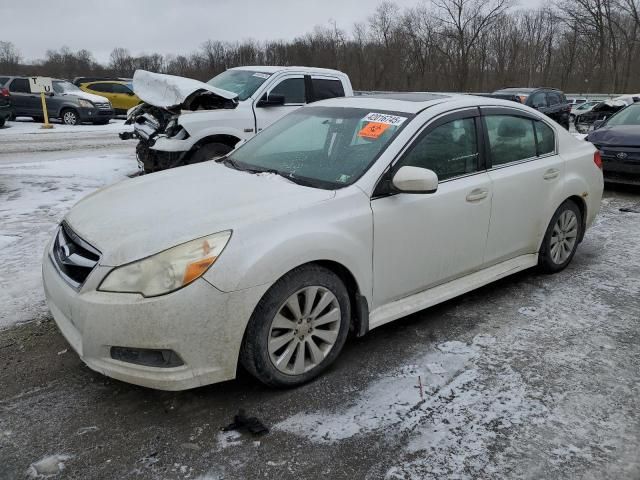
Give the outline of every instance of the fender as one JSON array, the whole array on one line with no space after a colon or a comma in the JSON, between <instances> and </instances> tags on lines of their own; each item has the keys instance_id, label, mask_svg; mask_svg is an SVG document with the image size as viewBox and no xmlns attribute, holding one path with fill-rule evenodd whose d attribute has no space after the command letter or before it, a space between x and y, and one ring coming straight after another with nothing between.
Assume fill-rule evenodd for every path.
<instances>
[{"instance_id":1,"label":"fender","mask_svg":"<svg viewBox=\"0 0 640 480\"><path fill-rule=\"evenodd\" d=\"M218 135L222 135L234 137L239 141L245 138L240 135L247 135L235 129L229 128L213 128L205 131L199 131L197 136L181 140L162 136L157 137L154 144L150 149L168 152L187 152L191 150L197 145L209 143L207 140Z\"/></svg>"},{"instance_id":2,"label":"fender","mask_svg":"<svg viewBox=\"0 0 640 480\"><path fill-rule=\"evenodd\" d=\"M357 193L327 200L303 211L295 211L274 219L266 219L256 225L249 225L234 232L228 246L213 267L203 277L221 291L229 292L266 284L272 284L288 272L303 264L320 261L336 262L349 271L354 278L360 294L365 297L370 305L372 294L372 260L373 222L368 200L358 189ZM290 229L290 225L296 225L295 232Z\"/></svg>"}]
</instances>

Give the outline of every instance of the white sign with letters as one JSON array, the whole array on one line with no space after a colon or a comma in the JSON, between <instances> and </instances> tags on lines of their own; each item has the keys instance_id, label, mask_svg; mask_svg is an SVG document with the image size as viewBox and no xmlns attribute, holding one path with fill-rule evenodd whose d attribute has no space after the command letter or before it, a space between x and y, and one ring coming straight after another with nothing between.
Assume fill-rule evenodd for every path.
<instances>
[{"instance_id":1,"label":"white sign with letters","mask_svg":"<svg viewBox=\"0 0 640 480\"><path fill-rule=\"evenodd\" d=\"M52 79L49 77L29 77L29 82L31 93L43 93L41 92L48 93L53 92L52 83Z\"/></svg>"}]
</instances>

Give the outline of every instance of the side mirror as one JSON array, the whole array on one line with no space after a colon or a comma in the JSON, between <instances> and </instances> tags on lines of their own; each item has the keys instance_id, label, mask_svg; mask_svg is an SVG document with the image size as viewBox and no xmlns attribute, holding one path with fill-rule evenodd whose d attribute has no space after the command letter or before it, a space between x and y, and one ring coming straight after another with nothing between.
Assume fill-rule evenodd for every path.
<instances>
[{"instance_id":1,"label":"side mirror","mask_svg":"<svg viewBox=\"0 0 640 480\"><path fill-rule=\"evenodd\" d=\"M262 98L257 102L256 107L262 107L281 106L285 104L285 96L278 94L272 94L274 93L268 95L264 94Z\"/></svg>"},{"instance_id":2,"label":"side mirror","mask_svg":"<svg viewBox=\"0 0 640 480\"><path fill-rule=\"evenodd\" d=\"M394 175L392 181L392 187L396 192L420 194L435 193L438 187L438 178L436 173L431 170L423 168L410 166L403 166Z\"/></svg>"},{"instance_id":3,"label":"side mirror","mask_svg":"<svg viewBox=\"0 0 640 480\"><path fill-rule=\"evenodd\" d=\"M52 90L51 92L47 92L46 95L50 97L56 96L55 95L55 94Z\"/></svg>"},{"instance_id":4,"label":"side mirror","mask_svg":"<svg viewBox=\"0 0 640 480\"><path fill-rule=\"evenodd\" d=\"M128 90L127 95L132 96L136 95L135 94L133 91L129 91Z\"/></svg>"}]
</instances>

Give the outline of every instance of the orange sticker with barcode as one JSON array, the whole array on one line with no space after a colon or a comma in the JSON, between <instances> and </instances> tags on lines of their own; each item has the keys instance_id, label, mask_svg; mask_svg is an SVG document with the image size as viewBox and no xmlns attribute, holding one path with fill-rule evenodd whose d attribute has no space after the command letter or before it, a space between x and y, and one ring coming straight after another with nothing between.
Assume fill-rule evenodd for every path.
<instances>
[{"instance_id":1,"label":"orange sticker with barcode","mask_svg":"<svg viewBox=\"0 0 640 480\"><path fill-rule=\"evenodd\" d=\"M370 122L362 128L358 133L358 136L363 138L376 139L380 137L390 126L390 125L386 123L374 122Z\"/></svg>"}]
</instances>

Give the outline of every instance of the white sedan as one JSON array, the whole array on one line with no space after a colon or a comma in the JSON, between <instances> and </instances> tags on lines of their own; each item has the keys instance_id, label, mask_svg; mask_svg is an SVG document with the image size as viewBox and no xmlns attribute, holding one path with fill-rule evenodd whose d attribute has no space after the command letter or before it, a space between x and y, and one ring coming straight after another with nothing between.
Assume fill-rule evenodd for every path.
<instances>
[{"instance_id":1,"label":"white sedan","mask_svg":"<svg viewBox=\"0 0 640 480\"><path fill-rule=\"evenodd\" d=\"M88 367L119 380L159 389L180 390L235 378L239 363L260 380L272 386L295 386L316 377L337 358L349 335L361 336L372 329L514 273L536 266L549 273L565 269L598 212L603 188L600 154L590 143L577 140L549 118L528 107L497 99L436 94L394 94L327 100L294 111L222 159L127 180L88 196L69 212L45 251L43 272L47 301L59 328Z\"/></svg>"}]
</instances>

